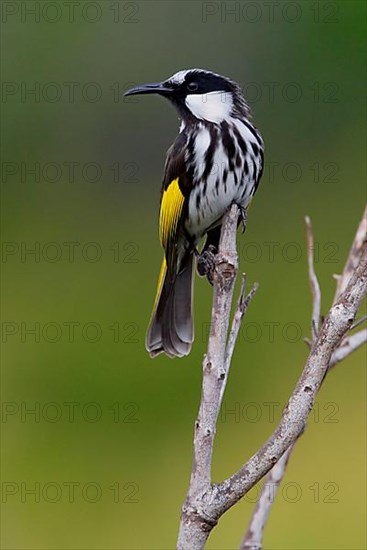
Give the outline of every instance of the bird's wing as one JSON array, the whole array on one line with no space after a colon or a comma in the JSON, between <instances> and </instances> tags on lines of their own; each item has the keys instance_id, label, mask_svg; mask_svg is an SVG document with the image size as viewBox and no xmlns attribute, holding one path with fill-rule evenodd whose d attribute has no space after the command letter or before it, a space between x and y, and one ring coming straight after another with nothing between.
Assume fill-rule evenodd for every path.
<instances>
[{"instance_id":1,"label":"bird's wing","mask_svg":"<svg viewBox=\"0 0 367 550\"><path fill-rule=\"evenodd\" d=\"M181 228L188 196L187 174L186 174L184 153L185 151L185 138L180 134L173 145L168 151L162 188L159 222L159 232L162 245L165 251L165 255L168 271L174 274L177 255L177 250L178 234Z\"/></svg>"}]
</instances>

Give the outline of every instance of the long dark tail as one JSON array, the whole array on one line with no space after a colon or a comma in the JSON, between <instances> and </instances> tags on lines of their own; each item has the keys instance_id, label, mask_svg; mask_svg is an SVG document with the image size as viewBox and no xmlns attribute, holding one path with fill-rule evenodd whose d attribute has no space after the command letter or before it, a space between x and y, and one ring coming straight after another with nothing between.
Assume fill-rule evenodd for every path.
<instances>
[{"instance_id":1,"label":"long dark tail","mask_svg":"<svg viewBox=\"0 0 367 550\"><path fill-rule=\"evenodd\" d=\"M147 333L146 342L146 348L152 357L154 357L162 352L166 353L169 357L181 357L189 354L194 337L192 310L192 289L193 255L188 253L182 263L181 271L172 282L167 273L166 263L164 259L163 261L158 283L157 295L151 320Z\"/></svg>"}]
</instances>

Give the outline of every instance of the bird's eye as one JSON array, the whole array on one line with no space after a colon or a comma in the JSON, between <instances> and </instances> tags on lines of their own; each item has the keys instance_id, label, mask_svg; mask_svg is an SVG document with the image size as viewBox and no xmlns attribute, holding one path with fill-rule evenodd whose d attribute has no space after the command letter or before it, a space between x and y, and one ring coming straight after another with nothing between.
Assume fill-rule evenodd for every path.
<instances>
[{"instance_id":1,"label":"bird's eye","mask_svg":"<svg viewBox=\"0 0 367 550\"><path fill-rule=\"evenodd\" d=\"M187 88L190 92L194 92L198 90L198 84L195 82L191 82L187 84Z\"/></svg>"}]
</instances>

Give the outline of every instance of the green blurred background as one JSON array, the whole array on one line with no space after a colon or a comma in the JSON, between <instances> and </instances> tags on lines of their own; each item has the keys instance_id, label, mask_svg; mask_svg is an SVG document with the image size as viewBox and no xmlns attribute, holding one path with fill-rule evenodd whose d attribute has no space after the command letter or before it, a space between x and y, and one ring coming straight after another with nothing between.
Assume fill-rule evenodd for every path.
<instances>
[{"instance_id":1,"label":"green blurred background","mask_svg":"<svg viewBox=\"0 0 367 550\"><path fill-rule=\"evenodd\" d=\"M309 335L311 309L304 244L304 214L311 215L318 245L316 266L323 292L323 312L327 311L335 289L332 274L341 270L365 202L364 73L365 2L76 2L2 2L2 112L3 148L2 173L3 268L2 455L2 547L8 549L174 549L181 506L186 493L191 465L193 425L200 397L201 371L211 304L211 290L205 281L196 279L195 306L196 339L191 356L180 360L149 359L143 345L161 259L157 230L159 192L165 152L178 131L177 115L163 99L152 97L121 99L121 92L133 84L160 80L183 68L204 67L229 76L242 83L265 141L267 167L251 212L247 234L238 238L242 270L261 287L250 309L235 354L215 444L214 478L217 482L235 471L273 430L308 354L302 338ZM321 391L306 433L297 445L265 532L266 549L365 549L365 350L360 350L333 371ZM207 544L210 549L237 549L258 494L255 490L222 518Z\"/></svg>"}]
</instances>

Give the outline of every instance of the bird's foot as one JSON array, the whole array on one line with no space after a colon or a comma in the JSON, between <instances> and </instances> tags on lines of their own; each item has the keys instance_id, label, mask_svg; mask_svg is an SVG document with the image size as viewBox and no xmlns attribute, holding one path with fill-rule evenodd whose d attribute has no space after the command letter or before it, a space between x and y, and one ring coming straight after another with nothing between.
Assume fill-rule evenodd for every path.
<instances>
[{"instance_id":1,"label":"bird's foot","mask_svg":"<svg viewBox=\"0 0 367 550\"><path fill-rule=\"evenodd\" d=\"M240 220L242 224L242 233L245 233L247 225L247 208L244 207L240 205L238 205L238 207L240 211Z\"/></svg>"},{"instance_id":2,"label":"bird's foot","mask_svg":"<svg viewBox=\"0 0 367 550\"><path fill-rule=\"evenodd\" d=\"M210 244L202 253L198 253L197 260L197 271L200 276L206 276L210 284L213 285L213 276L215 265L216 247Z\"/></svg>"}]
</instances>

